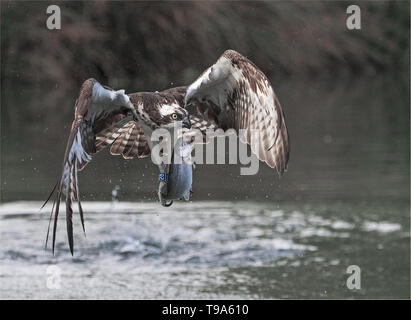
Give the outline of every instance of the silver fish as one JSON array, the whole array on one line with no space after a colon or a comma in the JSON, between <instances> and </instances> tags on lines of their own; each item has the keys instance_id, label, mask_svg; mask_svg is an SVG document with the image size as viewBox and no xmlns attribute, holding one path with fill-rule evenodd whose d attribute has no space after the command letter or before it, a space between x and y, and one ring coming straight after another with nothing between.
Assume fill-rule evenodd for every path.
<instances>
[{"instance_id":1,"label":"silver fish","mask_svg":"<svg viewBox=\"0 0 411 320\"><path fill-rule=\"evenodd\" d=\"M177 145L174 151L171 163L160 168L159 181L159 200L162 205L168 207L173 203L173 200L182 200L189 201L192 190L192 174L193 166L191 156L192 146L184 142L179 145ZM179 156L179 163L174 163L176 152Z\"/></svg>"}]
</instances>

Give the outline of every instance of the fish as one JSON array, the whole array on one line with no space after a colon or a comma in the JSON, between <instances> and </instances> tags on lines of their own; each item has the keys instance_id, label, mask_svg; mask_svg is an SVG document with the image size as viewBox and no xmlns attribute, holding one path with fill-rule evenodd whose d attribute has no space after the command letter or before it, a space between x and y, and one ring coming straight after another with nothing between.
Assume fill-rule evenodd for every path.
<instances>
[{"instance_id":1,"label":"fish","mask_svg":"<svg viewBox=\"0 0 411 320\"><path fill-rule=\"evenodd\" d=\"M159 181L159 200L162 205L166 207L171 206L174 200L180 200L189 201L192 193L192 188L193 166L191 154L192 150L192 145L182 141L174 148L171 163L160 168Z\"/></svg>"}]
</instances>

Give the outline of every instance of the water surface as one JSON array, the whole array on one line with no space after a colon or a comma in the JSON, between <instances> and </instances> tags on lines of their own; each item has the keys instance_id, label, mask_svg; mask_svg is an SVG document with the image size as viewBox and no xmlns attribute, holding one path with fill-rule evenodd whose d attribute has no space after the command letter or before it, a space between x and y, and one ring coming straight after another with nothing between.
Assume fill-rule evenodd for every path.
<instances>
[{"instance_id":1,"label":"water surface","mask_svg":"<svg viewBox=\"0 0 411 320\"><path fill-rule=\"evenodd\" d=\"M268 203L236 202L213 202L209 201L175 205L170 208L161 208L158 204L136 203L118 203L112 208L109 202L85 202L87 238L83 237L78 218L75 222L75 256L71 257L67 245L64 218L60 219L60 225L55 256L43 248L47 215L38 213L39 202L20 202L0 206L0 231L2 242L0 277L1 288L0 298L18 298L133 299L180 299L211 298L216 299L239 298L277 299L283 298L409 298L409 230L407 206L395 206L396 212L392 214L392 206L349 205L345 204L299 206L283 204L281 210ZM349 265L359 265L362 271L362 290L351 291L346 286L346 270ZM48 268L57 265L61 273L61 289L47 289Z\"/></svg>"}]
</instances>

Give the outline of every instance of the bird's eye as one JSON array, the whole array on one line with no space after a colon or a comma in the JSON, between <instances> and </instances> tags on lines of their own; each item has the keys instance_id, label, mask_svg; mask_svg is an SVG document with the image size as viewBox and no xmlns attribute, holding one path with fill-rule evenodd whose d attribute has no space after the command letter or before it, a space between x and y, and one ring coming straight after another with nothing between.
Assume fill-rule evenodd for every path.
<instances>
[{"instance_id":1,"label":"bird's eye","mask_svg":"<svg viewBox=\"0 0 411 320\"><path fill-rule=\"evenodd\" d=\"M173 113L171 117L172 117L173 120L176 120L178 117L179 116L175 113Z\"/></svg>"}]
</instances>

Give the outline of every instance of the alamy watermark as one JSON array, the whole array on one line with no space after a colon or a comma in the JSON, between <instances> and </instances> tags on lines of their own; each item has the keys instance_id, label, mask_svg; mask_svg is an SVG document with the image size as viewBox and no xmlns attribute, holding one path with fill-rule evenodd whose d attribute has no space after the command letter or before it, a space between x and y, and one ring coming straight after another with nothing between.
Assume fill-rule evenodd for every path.
<instances>
[{"instance_id":1,"label":"alamy watermark","mask_svg":"<svg viewBox=\"0 0 411 320\"><path fill-rule=\"evenodd\" d=\"M357 5L351 5L347 7L346 13L350 15L346 18L346 25L347 29L352 30L360 30L361 28L361 10L359 6Z\"/></svg>"},{"instance_id":2,"label":"alamy watermark","mask_svg":"<svg viewBox=\"0 0 411 320\"><path fill-rule=\"evenodd\" d=\"M259 152L260 142L260 131L257 129L249 129L239 130L239 139L235 130L231 129L224 131L220 129L215 130L209 129L204 132L197 129L192 129L184 132L181 127L176 126L173 131L163 128L154 130L151 136L151 140L153 144L151 152L151 158L154 164L158 165L165 164L180 164L183 162L190 164L241 164L240 175L254 175L258 173L259 167L259 161L255 153ZM246 136L252 147L250 153L246 144L241 142L240 140L245 140ZM227 159L227 149L228 151L228 162Z\"/></svg>"},{"instance_id":3,"label":"alamy watermark","mask_svg":"<svg viewBox=\"0 0 411 320\"><path fill-rule=\"evenodd\" d=\"M359 266L355 265L351 265L347 267L346 273L351 275L347 278L346 283L346 285L348 289L353 290L360 290L361 288L361 270Z\"/></svg>"},{"instance_id":4,"label":"alamy watermark","mask_svg":"<svg viewBox=\"0 0 411 320\"><path fill-rule=\"evenodd\" d=\"M361 10L359 5L352 4L347 7L346 12L349 15L346 20L346 25L347 29L352 30L361 30ZM61 30L61 8L57 5L49 5L46 10L48 16L46 21L46 25L49 30Z\"/></svg>"},{"instance_id":5,"label":"alamy watermark","mask_svg":"<svg viewBox=\"0 0 411 320\"><path fill-rule=\"evenodd\" d=\"M48 289L55 290L61 289L61 268L55 265L51 265L47 267L46 271L47 275L46 282L46 286Z\"/></svg>"},{"instance_id":6,"label":"alamy watermark","mask_svg":"<svg viewBox=\"0 0 411 320\"><path fill-rule=\"evenodd\" d=\"M61 28L61 11L59 6L57 5L51 5L47 7L46 12L49 16L48 16L46 21L46 25L49 30L56 30L54 29L60 30Z\"/></svg>"}]
</instances>

